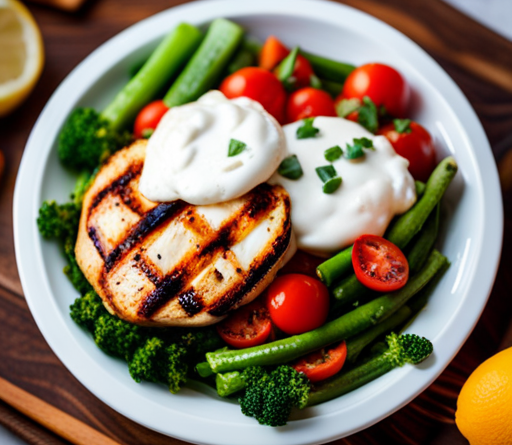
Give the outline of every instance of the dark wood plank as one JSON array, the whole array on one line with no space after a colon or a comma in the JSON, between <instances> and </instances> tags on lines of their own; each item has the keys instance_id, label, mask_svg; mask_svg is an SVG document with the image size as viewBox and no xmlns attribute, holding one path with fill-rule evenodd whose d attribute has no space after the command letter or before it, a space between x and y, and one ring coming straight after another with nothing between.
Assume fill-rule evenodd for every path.
<instances>
[{"instance_id":1,"label":"dark wood plank","mask_svg":"<svg viewBox=\"0 0 512 445\"><path fill-rule=\"evenodd\" d=\"M41 28L45 40L46 62L42 77L28 101L8 117L0 120L0 131L3 136L1 149L6 157L6 170L0 184L0 333L4 341L0 363L0 375L30 392L125 444L184 444L143 428L113 411L86 390L64 367L50 349L39 332L25 303L15 264L12 231L12 199L17 171L28 135L44 105L58 85L78 63L99 45L130 25L162 10L186 2L177 0L148 0L144 2L133 0L91 0L78 14L68 14L36 4L29 5ZM405 0L344 0L340 1L370 12L406 33L436 59L458 84L475 109L493 146L497 146L512 133L512 93L466 66L457 55L463 54L512 73L512 43L473 21L439 0L412 2ZM449 367L433 385L409 405L376 425L351 437L333 442L337 444L409 444L454 445L467 443L454 426L453 419L457 394L468 375L479 363L499 349L512 344L512 327L510 320L512 301L508 296L512 281L509 271L512 264L512 240L509 234L512 228L512 194L508 190L504 196L506 226L501 268L488 305L473 334Z\"/></svg>"}]
</instances>

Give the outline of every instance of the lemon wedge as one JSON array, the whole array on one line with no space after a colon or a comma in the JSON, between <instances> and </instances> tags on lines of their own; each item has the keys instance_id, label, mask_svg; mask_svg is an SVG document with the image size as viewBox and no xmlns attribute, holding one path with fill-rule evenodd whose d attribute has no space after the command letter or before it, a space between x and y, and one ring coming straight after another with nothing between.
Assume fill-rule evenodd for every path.
<instances>
[{"instance_id":1,"label":"lemon wedge","mask_svg":"<svg viewBox=\"0 0 512 445\"><path fill-rule=\"evenodd\" d=\"M33 89L41 73L44 62L44 51L42 39L39 29L33 17L27 8L17 0L0 0L0 117L7 115L23 101Z\"/></svg>"}]
</instances>

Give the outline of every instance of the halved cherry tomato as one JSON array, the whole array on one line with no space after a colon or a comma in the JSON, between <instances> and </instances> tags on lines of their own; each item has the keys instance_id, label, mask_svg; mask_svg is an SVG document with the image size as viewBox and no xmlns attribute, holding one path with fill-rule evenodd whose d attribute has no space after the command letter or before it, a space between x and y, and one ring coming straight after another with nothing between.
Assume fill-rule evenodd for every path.
<instances>
[{"instance_id":1,"label":"halved cherry tomato","mask_svg":"<svg viewBox=\"0 0 512 445\"><path fill-rule=\"evenodd\" d=\"M359 67L352 71L345 81L342 92L336 100L357 98L362 100L364 96L368 96L375 104L378 108L384 107L387 113L392 116L398 118L405 117L409 103L410 93L410 87L400 73L390 66L378 63L370 63Z\"/></svg>"},{"instance_id":2,"label":"halved cherry tomato","mask_svg":"<svg viewBox=\"0 0 512 445\"><path fill-rule=\"evenodd\" d=\"M321 326L325 321L327 317L329 308L329 295L327 287L319 280L306 275L298 274L285 274L277 277L268 288L267 305L272 321L279 329L290 335L303 333Z\"/></svg>"},{"instance_id":3,"label":"halved cherry tomato","mask_svg":"<svg viewBox=\"0 0 512 445\"><path fill-rule=\"evenodd\" d=\"M277 66L290 52L288 48L274 36L269 36L266 40L260 52L259 59L259 66L264 69L271 70Z\"/></svg>"},{"instance_id":4,"label":"halved cherry tomato","mask_svg":"<svg viewBox=\"0 0 512 445\"><path fill-rule=\"evenodd\" d=\"M148 134L155 130L162 117L169 109L162 100L156 100L145 106L138 114L134 123L134 138L140 138L147 137Z\"/></svg>"},{"instance_id":5,"label":"halved cherry tomato","mask_svg":"<svg viewBox=\"0 0 512 445\"><path fill-rule=\"evenodd\" d=\"M222 339L229 345L238 348L246 348L263 344L272 332L272 325L268 310L265 306L261 299L257 299L247 305L241 307L235 311L224 320L217 325L217 330Z\"/></svg>"},{"instance_id":6,"label":"halved cherry tomato","mask_svg":"<svg viewBox=\"0 0 512 445\"><path fill-rule=\"evenodd\" d=\"M387 240L379 236L366 234L359 237L354 243L352 253L352 262L357 279L364 285L369 288L381 292L390 292L399 289L405 285L408 279L409 273L409 267L407 259L400 249L394 244Z\"/></svg>"},{"instance_id":7,"label":"halved cherry tomato","mask_svg":"<svg viewBox=\"0 0 512 445\"><path fill-rule=\"evenodd\" d=\"M407 127L398 132L395 123L391 123L381 128L377 133L383 135L389 140L397 153L405 158L409 160L409 170L411 174L416 180L427 181L436 165L436 156L435 149L432 138L427 130L419 124L411 121Z\"/></svg>"},{"instance_id":8,"label":"halved cherry tomato","mask_svg":"<svg viewBox=\"0 0 512 445\"><path fill-rule=\"evenodd\" d=\"M294 122L308 117L325 116L337 116L336 111L334 106L334 102L330 95L325 91L310 87L305 87L294 92L288 97L286 108L286 116L287 122Z\"/></svg>"},{"instance_id":9,"label":"halved cherry tomato","mask_svg":"<svg viewBox=\"0 0 512 445\"><path fill-rule=\"evenodd\" d=\"M281 123L283 122L286 93L282 84L273 73L258 67L246 67L237 71L224 79L220 86L220 90L228 99L244 96L259 102L263 107Z\"/></svg>"},{"instance_id":10,"label":"halved cherry tomato","mask_svg":"<svg viewBox=\"0 0 512 445\"><path fill-rule=\"evenodd\" d=\"M305 374L311 382L317 382L328 378L338 373L342 368L345 362L347 355L346 341L342 341L340 344L327 350L323 349L319 351L315 351L300 359L294 364L292 366L297 372L301 372Z\"/></svg>"}]
</instances>

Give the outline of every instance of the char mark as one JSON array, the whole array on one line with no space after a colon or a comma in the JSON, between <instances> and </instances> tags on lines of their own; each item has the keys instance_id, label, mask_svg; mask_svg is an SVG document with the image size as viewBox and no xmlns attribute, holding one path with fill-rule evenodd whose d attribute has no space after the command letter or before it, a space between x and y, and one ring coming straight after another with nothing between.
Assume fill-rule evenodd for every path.
<instances>
[{"instance_id":1,"label":"char mark","mask_svg":"<svg viewBox=\"0 0 512 445\"><path fill-rule=\"evenodd\" d=\"M140 174L142 168L142 164L133 165L132 168L124 174L114 181L112 181L109 185L99 192L95 196L89 209L89 215L93 209L97 207L105 197L109 194L114 194L114 195L122 193L131 180L139 174Z\"/></svg>"},{"instance_id":2,"label":"char mark","mask_svg":"<svg viewBox=\"0 0 512 445\"><path fill-rule=\"evenodd\" d=\"M148 212L130 232L126 238L105 258L105 267L107 272L109 272L123 255L130 250L139 242L145 238L150 232L163 222L182 210L185 204L183 201L172 201L174 202L160 204Z\"/></svg>"},{"instance_id":3,"label":"char mark","mask_svg":"<svg viewBox=\"0 0 512 445\"><path fill-rule=\"evenodd\" d=\"M203 301L196 293L194 289L190 289L178 296L178 301L187 314L187 315L191 317L195 315L201 311L204 307Z\"/></svg>"},{"instance_id":4,"label":"char mark","mask_svg":"<svg viewBox=\"0 0 512 445\"><path fill-rule=\"evenodd\" d=\"M241 297L251 291L285 252L289 244L291 235L291 226L288 224L285 232L274 241L273 246L273 250L271 254L267 255L260 265L256 268L252 269L245 280L243 285L237 288L225 295L210 307L208 311L212 316L224 316L234 305L240 301Z\"/></svg>"},{"instance_id":5,"label":"char mark","mask_svg":"<svg viewBox=\"0 0 512 445\"><path fill-rule=\"evenodd\" d=\"M138 315L144 318L148 319L159 309L179 292L182 288L184 283L182 272L177 272L164 278L158 286L141 304L138 311Z\"/></svg>"}]
</instances>

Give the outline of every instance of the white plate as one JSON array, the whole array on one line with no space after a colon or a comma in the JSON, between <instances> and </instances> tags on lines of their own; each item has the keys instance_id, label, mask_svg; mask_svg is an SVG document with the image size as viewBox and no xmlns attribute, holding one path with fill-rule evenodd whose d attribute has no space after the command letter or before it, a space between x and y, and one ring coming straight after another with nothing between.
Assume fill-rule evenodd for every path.
<instances>
[{"instance_id":1,"label":"white plate","mask_svg":"<svg viewBox=\"0 0 512 445\"><path fill-rule=\"evenodd\" d=\"M319 444L354 433L375 423L405 405L434 381L455 355L475 325L484 307L494 280L500 253L503 224L500 189L495 164L487 140L477 117L457 86L427 54L402 34L379 21L354 9L330 2L301 0L259 0L253 3L230 0L213 0L187 4L158 14L131 27L97 49L68 76L46 105L28 141L18 175L14 200L14 223L17 260L23 288L32 313L47 342L70 371L93 393L111 407L133 420L159 432L191 442L209 444ZM356 64L372 61L385 62L399 69L413 88L413 117L432 131L441 156L452 153L461 168L444 201L445 216L439 248L451 261L451 267L437 287L427 307L408 330L433 340L435 354L421 365L400 368L347 395L316 407L305 409L294 416L287 426L280 428L262 427L253 419L242 415L237 404L219 399L212 390L187 388L175 396L156 384L137 384L130 378L126 364L102 353L87 334L71 321L67 309L77 295L62 273L64 261L56 245L42 240L37 231L36 219L41 202L46 199L66 200L75 180L58 165L55 140L68 114L77 106L92 106L101 109L127 80L128 69L146 56L162 36L182 20L203 26L217 16L236 20L252 35L262 40L273 33L290 46L300 45L305 50Z\"/></svg>"}]
</instances>

